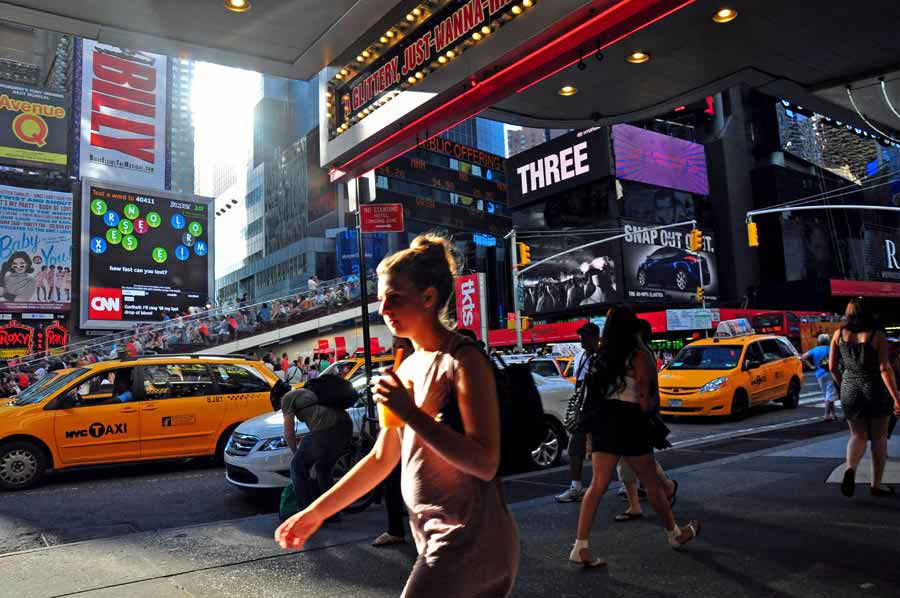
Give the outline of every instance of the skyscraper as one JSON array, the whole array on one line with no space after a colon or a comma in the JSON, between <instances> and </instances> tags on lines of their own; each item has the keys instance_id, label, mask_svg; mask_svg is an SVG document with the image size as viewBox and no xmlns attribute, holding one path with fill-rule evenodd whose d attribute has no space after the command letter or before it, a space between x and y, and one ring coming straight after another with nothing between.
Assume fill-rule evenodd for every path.
<instances>
[{"instance_id":1,"label":"skyscraper","mask_svg":"<svg viewBox=\"0 0 900 598\"><path fill-rule=\"evenodd\" d=\"M505 146L503 133L504 129L503 123L481 118L474 118L464 121L439 136L466 146L473 147L504 157L506 156Z\"/></svg>"},{"instance_id":2,"label":"skyscraper","mask_svg":"<svg viewBox=\"0 0 900 598\"><path fill-rule=\"evenodd\" d=\"M170 189L176 192L190 194L195 193L194 164L194 131L191 96L195 65L193 61L177 58L171 58L172 75L169 99L171 182Z\"/></svg>"}]
</instances>

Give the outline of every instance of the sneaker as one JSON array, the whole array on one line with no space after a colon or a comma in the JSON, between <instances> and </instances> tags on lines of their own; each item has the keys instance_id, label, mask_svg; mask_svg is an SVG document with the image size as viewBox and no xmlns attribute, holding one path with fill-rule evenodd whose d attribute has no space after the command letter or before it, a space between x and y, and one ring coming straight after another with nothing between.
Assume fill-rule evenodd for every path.
<instances>
[{"instance_id":1,"label":"sneaker","mask_svg":"<svg viewBox=\"0 0 900 598\"><path fill-rule=\"evenodd\" d=\"M557 502L563 503L578 502L582 499L585 493L585 489L576 489L571 487L555 497Z\"/></svg>"}]
</instances>

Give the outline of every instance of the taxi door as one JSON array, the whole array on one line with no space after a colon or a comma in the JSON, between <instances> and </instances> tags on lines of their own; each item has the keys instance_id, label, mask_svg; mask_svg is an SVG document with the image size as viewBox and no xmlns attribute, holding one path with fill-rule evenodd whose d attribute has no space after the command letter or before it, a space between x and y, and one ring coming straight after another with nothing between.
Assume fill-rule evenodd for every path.
<instances>
[{"instance_id":1,"label":"taxi door","mask_svg":"<svg viewBox=\"0 0 900 598\"><path fill-rule=\"evenodd\" d=\"M120 368L115 370L106 370L64 390L62 394L70 398L69 406L53 411L55 441L62 464L67 465L119 462L137 459L140 455L140 431L139 402L120 402L115 392L118 386L117 381L125 385L133 394L133 368Z\"/></svg>"},{"instance_id":2,"label":"taxi door","mask_svg":"<svg viewBox=\"0 0 900 598\"><path fill-rule=\"evenodd\" d=\"M750 380L748 384L751 404L763 403L770 400L771 392L772 377L771 365L766 363L766 359L759 342L752 342L747 348L744 360L745 365L748 361L755 361L759 366L745 371Z\"/></svg>"},{"instance_id":3,"label":"taxi door","mask_svg":"<svg viewBox=\"0 0 900 598\"><path fill-rule=\"evenodd\" d=\"M140 453L143 458L170 458L211 454L218 438L218 432L225 413L224 404L218 394L206 364L198 361L185 361L172 363L143 365L144 400L141 404L140 418L142 433Z\"/></svg>"},{"instance_id":4,"label":"taxi door","mask_svg":"<svg viewBox=\"0 0 900 598\"><path fill-rule=\"evenodd\" d=\"M766 365L771 382L769 386L769 400L777 400L783 398L787 393L788 385L791 378L787 358L794 355L776 339L772 338L760 341L761 347L766 360Z\"/></svg>"}]
</instances>

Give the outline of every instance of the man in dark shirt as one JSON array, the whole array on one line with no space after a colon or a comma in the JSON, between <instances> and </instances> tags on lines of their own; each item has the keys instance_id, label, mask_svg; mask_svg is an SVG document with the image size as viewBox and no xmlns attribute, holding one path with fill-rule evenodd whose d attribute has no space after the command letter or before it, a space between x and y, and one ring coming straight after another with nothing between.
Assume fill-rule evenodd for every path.
<instances>
[{"instance_id":1,"label":"man in dark shirt","mask_svg":"<svg viewBox=\"0 0 900 598\"><path fill-rule=\"evenodd\" d=\"M284 438L294 455L292 460L290 470L299 509L302 510L333 485L332 470L336 461L352 440L352 421L346 412L319 404L316 394L304 387L286 392L281 399L281 404L284 421ZM306 425L309 431L298 440L295 431L295 418ZM310 472L314 465L316 470L316 479L311 479Z\"/></svg>"}]
</instances>

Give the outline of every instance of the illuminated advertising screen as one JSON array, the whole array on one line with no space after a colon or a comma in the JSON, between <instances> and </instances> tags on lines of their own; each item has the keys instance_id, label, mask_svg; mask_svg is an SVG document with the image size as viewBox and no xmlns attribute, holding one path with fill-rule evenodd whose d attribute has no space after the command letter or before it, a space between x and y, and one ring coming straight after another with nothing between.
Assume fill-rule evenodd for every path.
<instances>
[{"instance_id":1,"label":"illuminated advertising screen","mask_svg":"<svg viewBox=\"0 0 900 598\"><path fill-rule=\"evenodd\" d=\"M703 145L650 131L629 125L622 124L613 126L612 131L616 176L620 179L631 180L701 195L709 195L709 188L705 150Z\"/></svg>"},{"instance_id":2,"label":"illuminated advertising screen","mask_svg":"<svg viewBox=\"0 0 900 598\"><path fill-rule=\"evenodd\" d=\"M212 269L214 262L210 240L214 238L210 208L212 199L131 188L86 179L83 184L82 209L82 282L81 325L86 328L103 329L128 328L139 322L156 322L194 307L201 308L206 305L213 284Z\"/></svg>"}]
</instances>

